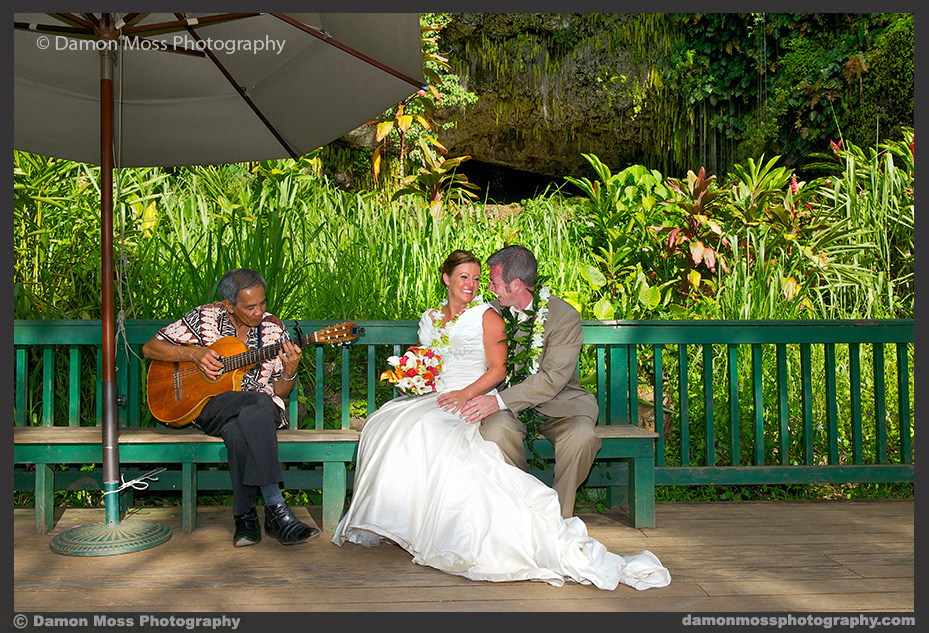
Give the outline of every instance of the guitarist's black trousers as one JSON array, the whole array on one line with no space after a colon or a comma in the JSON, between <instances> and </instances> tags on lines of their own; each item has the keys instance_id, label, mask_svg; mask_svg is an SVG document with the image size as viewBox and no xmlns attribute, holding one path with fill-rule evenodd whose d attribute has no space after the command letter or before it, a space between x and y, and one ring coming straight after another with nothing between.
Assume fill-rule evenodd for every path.
<instances>
[{"instance_id":1,"label":"guitarist's black trousers","mask_svg":"<svg viewBox=\"0 0 929 633\"><path fill-rule=\"evenodd\" d=\"M262 392L230 391L215 396L209 400L193 424L209 435L222 438L227 449L233 493L233 514L242 514L255 506L260 486L282 482L283 478L278 454L277 429L280 418L280 410L268 394Z\"/></svg>"}]
</instances>

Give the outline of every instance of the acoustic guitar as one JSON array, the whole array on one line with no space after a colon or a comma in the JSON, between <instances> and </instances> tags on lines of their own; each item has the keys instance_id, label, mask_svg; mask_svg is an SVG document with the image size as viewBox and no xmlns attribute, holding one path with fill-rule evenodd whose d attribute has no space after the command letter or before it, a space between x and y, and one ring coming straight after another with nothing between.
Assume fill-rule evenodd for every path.
<instances>
[{"instance_id":1,"label":"acoustic guitar","mask_svg":"<svg viewBox=\"0 0 929 633\"><path fill-rule=\"evenodd\" d=\"M238 337L230 336L218 340L208 347L220 354L223 367L221 375L215 379L208 378L193 362L183 361L175 362L151 361L147 378L147 397L150 410L156 419L172 427L181 427L193 421L212 397L228 391L240 391L242 378L253 366L276 356L282 347L282 342L250 351ZM324 328L304 336L296 327L297 335L293 340L300 348L310 343L337 344L349 342L357 338L364 330L355 323L349 322Z\"/></svg>"}]
</instances>

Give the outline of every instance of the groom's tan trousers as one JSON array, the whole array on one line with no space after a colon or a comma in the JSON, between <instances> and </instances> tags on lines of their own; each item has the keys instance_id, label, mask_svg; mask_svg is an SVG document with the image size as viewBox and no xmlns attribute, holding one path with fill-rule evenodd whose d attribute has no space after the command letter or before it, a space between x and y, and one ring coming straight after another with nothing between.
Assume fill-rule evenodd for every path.
<instances>
[{"instance_id":1,"label":"groom's tan trousers","mask_svg":"<svg viewBox=\"0 0 929 633\"><path fill-rule=\"evenodd\" d=\"M596 419L580 414L572 417L547 419L540 427L540 434L552 442L555 450L555 461L553 487L558 495L563 518L573 517L577 490L587 477L601 443L595 432ZM481 421L481 433L484 438L497 444L501 449L507 462L527 472L528 466L524 439L526 431L525 425L507 408L489 416Z\"/></svg>"}]
</instances>

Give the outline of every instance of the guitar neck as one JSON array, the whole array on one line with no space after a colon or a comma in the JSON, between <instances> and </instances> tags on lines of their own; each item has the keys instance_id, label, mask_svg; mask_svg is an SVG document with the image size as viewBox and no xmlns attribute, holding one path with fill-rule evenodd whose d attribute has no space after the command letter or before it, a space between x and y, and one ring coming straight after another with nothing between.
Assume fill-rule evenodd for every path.
<instances>
[{"instance_id":1,"label":"guitar neck","mask_svg":"<svg viewBox=\"0 0 929 633\"><path fill-rule=\"evenodd\" d=\"M237 369L254 365L265 361L276 356L283 346L283 342L277 343L229 357L223 358L223 373L229 372ZM317 343L317 332L304 335L296 337L295 341L298 346L302 347L309 343Z\"/></svg>"}]
</instances>

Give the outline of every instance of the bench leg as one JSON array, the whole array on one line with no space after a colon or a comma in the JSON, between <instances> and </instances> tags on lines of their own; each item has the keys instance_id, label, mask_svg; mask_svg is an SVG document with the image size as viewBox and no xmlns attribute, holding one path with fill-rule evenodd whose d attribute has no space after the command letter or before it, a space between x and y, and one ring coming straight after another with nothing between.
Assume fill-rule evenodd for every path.
<instances>
[{"instance_id":1,"label":"bench leg","mask_svg":"<svg viewBox=\"0 0 929 633\"><path fill-rule=\"evenodd\" d=\"M198 488L196 463L190 462L186 462L182 464L182 533L191 533L196 529L197 515L197 488Z\"/></svg>"},{"instance_id":2,"label":"bench leg","mask_svg":"<svg viewBox=\"0 0 929 633\"><path fill-rule=\"evenodd\" d=\"M35 508L36 534L46 534L54 528L54 471L52 466L48 464L36 463L35 468Z\"/></svg>"},{"instance_id":3,"label":"bench leg","mask_svg":"<svg viewBox=\"0 0 929 633\"><path fill-rule=\"evenodd\" d=\"M638 528L646 527L650 528L655 526L655 484L654 457L634 458L629 460L628 478L629 498L628 504L630 517L633 527Z\"/></svg>"},{"instance_id":4,"label":"bench leg","mask_svg":"<svg viewBox=\"0 0 929 633\"><path fill-rule=\"evenodd\" d=\"M606 487L607 495L607 503L610 508L615 508L627 505L629 496L627 486L625 485L611 485Z\"/></svg>"},{"instance_id":5,"label":"bench leg","mask_svg":"<svg viewBox=\"0 0 929 633\"><path fill-rule=\"evenodd\" d=\"M333 532L341 519L344 508L347 486L347 470L345 462L323 462L323 493L322 497L323 507L323 521L322 530L326 532Z\"/></svg>"}]
</instances>

